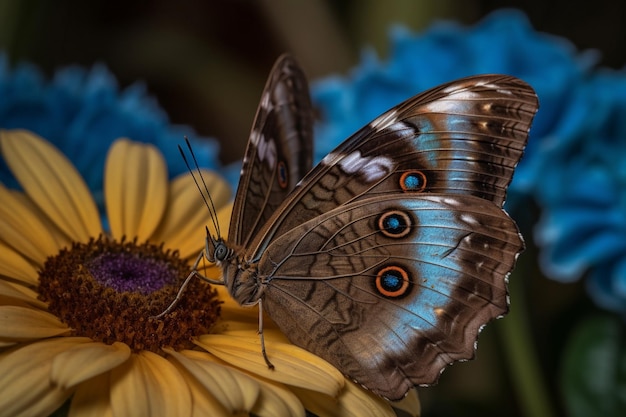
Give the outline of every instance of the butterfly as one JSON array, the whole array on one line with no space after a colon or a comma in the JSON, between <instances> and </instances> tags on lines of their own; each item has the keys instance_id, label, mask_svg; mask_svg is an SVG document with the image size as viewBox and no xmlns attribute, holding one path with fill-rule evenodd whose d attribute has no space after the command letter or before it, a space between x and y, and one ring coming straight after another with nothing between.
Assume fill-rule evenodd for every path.
<instances>
[{"instance_id":1,"label":"butterfly","mask_svg":"<svg viewBox=\"0 0 626 417\"><path fill-rule=\"evenodd\" d=\"M386 112L355 133L312 167L313 114L305 75L294 59L285 54L277 61L264 88L243 161L227 239L208 233L204 256L223 270L223 282L232 297L243 306L257 306L267 313L292 343L316 354L371 391L390 400L399 400L414 386L433 384L448 363L473 358L478 333L489 320L505 315L508 309L507 279L525 245L515 223L503 209L506 191L525 146L531 122L539 106L535 91L523 81L506 75L479 75L458 80L418 94Z\"/></svg>"}]
</instances>

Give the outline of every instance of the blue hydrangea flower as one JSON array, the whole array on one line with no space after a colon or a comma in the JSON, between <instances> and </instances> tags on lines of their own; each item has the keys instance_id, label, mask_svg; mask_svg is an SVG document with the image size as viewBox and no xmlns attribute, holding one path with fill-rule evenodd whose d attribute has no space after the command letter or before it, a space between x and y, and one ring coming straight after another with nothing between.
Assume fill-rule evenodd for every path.
<instances>
[{"instance_id":1,"label":"blue hydrangea flower","mask_svg":"<svg viewBox=\"0 0 626 417\"><path fill-rule=\"evenodd\" d=\"M523 13L513 10L502 10L493 13L471 28L450 22L440 22L421 34L414 34L402 28L392 29L389 59L380 62L372 51L366 51L360 64L347 78L331 77L319 80L313 86L312 96L316 105L322 109L323 121L316 126L316 157L320 159L341 141L384 111L411 96L442 83L466 76L484 73L499 73L517 76L532 85L540 98L541 111L536 116L526 154L516 172L511 191L528 191L537 173L532 154L536 153L543 138L553 133L556 127L565 126L570 114L561 110L571 99L573 93L571 87L578 84L595 61L593 54L579 55L571 44L563 39L536 32Z\"/></svg>"},{"instance_id":2,"label":"blue hydrangea flower","mask_svg":"<svg viewBox=\"0 0 626 417\"><path fill-rule=\"evenodd\" d=\"M626 162L626 74L598 72L594 67L598 57L593 52L579 53L567 40L536 32L522 13L511 10L502 10L489 15L475 26L467 27L452 23L439 23L419 35L401 29L392 31L389 57L381 62L371 50L366 52L360 65L347 77L331 77L317 81L313 89L313 100L320 109L323 119L316 127L318 151L316 157L320 158L342 140L384 111L403 100L430 87L465 76L483 73L504 73L522 78L534 87L539 97L540 109L533 124L527 149L511 184L507 206L522 211L529 195L535 198L542 209L542 219L534 231L540 248L543 269L550 278L565 281L577 280L586 275L590 294L599 305L612 310L626 312Z\"/></svg>"},{"instance_id":3,"label":"blue hydrangea flower","mask_svg":"<svg viewBox=\"0 0 626 417\"><path fill-rule=\"evenodd\" d=\"M170 177L186 172L186 168L176 146L184 143L184 136L189 137L201 165L207 168L219 168L217 141L199 137L190 127L172 125L154 98L148 95L143 85L135 84L121 91L113 75L103 65L96 65L89 70L77 67L69 67L59 70L51 80L46 80L39 70L30 64L20 64L14 69L10 69L6 55L0 53L0 129L29 129L52 142L73 161L98 199L101 195L105 155L112 142L119 137L127 137L133 140L154 144L162 151L166 159ZM0 161L0 181L9 186L17 185L4 163Z\"/></svg>"},{"instance_id":4,"label":"blue hydrangea flower","mask_svg":"<svg viewBox=\"0 0 626 417\"><path fill-rule=\"evenodd\" d=\"M543 268L550 277L565 282L576 280L589 273L587 283L590 295L603 307L626 313L626 72L602 71L589 78L582 91L578 106L581 115L568 131L568 135L554 139L550 146L545 146L541 178L536 187L536 197L542 208L542 218L535 232L537 243L542 247L541 258Z\"/></svg>"}]
</instances>

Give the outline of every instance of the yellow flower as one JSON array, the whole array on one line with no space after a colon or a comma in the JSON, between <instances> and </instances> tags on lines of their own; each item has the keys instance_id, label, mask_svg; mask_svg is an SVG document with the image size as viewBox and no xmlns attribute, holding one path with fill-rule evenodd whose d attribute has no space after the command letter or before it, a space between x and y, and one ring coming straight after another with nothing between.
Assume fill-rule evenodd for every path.
<instances>
[{"instance_id":1,"label":"yellow flower","mask_svg":"<svg viewBox=\"0 0 626 417\"><path fill-rule=\"evenodd\" d=\"M152 318L169 305L190 270L190 263L202 249L208 216L190 176L184 175L168 183L164 158L154 147L121 139L113 145L107 157L104 187L108 226L104 229L92 195L71 162L47 141L25 131L0 131L0 147L3 157L24 191L10 190L0 184L0 370L0 416L47 416L70 398L69 415L162 416L224 416L253 414L260 416L304 416L306 408L321 416L365 416L394 415L386 402L351 383L325 361L289 343L269 321L264 328L268 352L276 370L269 371L260 353L257 312L239 307L222 288L215 289L197 279L193 280L176 308L160 320ZM230 192L224 180L209 171L202 172L218 210L221 224L228 224L231 206L227 204ZM202 273L217 278L217 270L209 265ZM419 405L415 396L408 399L416 416Z\"/></svg>"}]
</instances>

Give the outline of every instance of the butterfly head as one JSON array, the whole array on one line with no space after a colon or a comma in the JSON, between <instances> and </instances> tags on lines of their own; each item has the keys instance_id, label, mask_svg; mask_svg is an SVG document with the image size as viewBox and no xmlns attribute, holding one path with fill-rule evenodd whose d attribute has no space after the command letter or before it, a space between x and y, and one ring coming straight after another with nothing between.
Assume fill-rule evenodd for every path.
<instances>
[{"instance_id":1,"label":"butterfly head","mask_svg":"<svg viewBox=\"0 0 626 417\"><path fill-rule=\"evenodd\" d=\"M215 263L219 266L224 262L228 260L233 254L233 250L228 247L224 239L220 237L217 238L213 237L207 230L207 235L205 243L205 253L206 257L209 262Z\"/></svg>"}]
</instances>

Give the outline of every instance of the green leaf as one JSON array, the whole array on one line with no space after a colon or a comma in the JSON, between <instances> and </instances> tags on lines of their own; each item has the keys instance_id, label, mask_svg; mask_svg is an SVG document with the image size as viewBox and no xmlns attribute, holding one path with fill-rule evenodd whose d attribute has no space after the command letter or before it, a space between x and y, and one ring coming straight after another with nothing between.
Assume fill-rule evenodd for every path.
<instances>
[{"instance_id":1,"label":"green leaf","mask_svg":"<svg viewBox=\"0 0 626 417\"><path fill-rule=\"evenodd\" d=\"M623 321L609 316L589 318L582 322L574 331L567 345L561 375L561 382L566 408L570 417L590 417L599 416L603 417L624 416L626 408L626 347L625 343L626 327Z\"/></svg>"}]
</instances>

